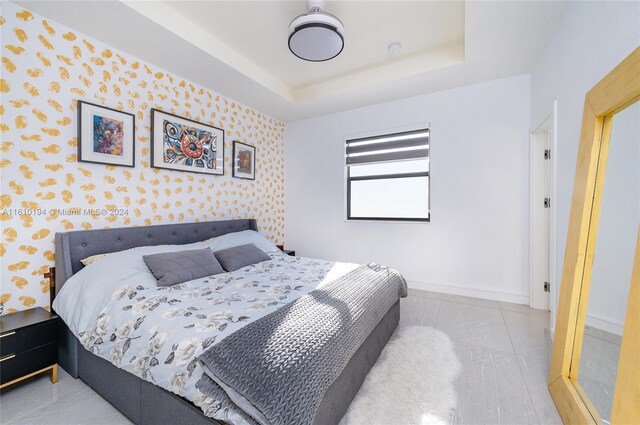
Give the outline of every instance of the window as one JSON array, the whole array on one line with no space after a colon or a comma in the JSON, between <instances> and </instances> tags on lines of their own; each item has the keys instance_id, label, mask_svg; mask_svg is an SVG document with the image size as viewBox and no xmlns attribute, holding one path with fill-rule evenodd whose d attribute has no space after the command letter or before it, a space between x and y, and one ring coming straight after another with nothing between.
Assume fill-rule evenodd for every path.
<instances>
[{"instance_id":1,"label":"window","mask_svg":"<svg viewBox=\"0 0 640 425\"><path fill-rule=\"evenodd\" d=\"M418 221L430 221L429 190L430 175L429 170L429 128L417 130L349 140L346 141L347 192L347 220Z\"/></svg>"}]
</instances>

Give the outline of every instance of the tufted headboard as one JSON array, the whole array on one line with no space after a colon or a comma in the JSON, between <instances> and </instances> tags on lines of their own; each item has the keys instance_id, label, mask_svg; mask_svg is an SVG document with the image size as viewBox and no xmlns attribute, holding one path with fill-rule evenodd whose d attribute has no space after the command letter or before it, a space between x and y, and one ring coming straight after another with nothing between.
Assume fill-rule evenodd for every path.
<instances>
[{"instance_id":1,"label":"tufted headboard","mask_svg":"<svg viewBox=\"0 0 640 425\"><path fill-rule=\"evenodd\" d=\"M55 233L56 267L56 295L68 279L83 267L81 260L92 255L115 252L141 246L170 245L177 245L193 243L230 233L246 230L258 230L256 219L238 219L232 220L188 223L90 230Z\"/></svg>"}]
</instances>

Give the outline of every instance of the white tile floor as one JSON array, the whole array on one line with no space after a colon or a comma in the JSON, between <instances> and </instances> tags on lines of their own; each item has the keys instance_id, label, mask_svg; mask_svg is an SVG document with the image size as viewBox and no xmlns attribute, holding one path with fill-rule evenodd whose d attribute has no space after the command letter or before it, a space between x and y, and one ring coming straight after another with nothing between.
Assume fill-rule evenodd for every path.
<instances>
[{"instance_id":1,"label":"white tile floor","mask_svg":"<svg viewBox=\"0 0 640 425\"><path fill-rule=\"evenodd\" d=\"M422 291L410 290L409 297L401 301L401 325L419 325L435 327L447 333L455 344L457 354L464 368L457 383L459 406L452 418L452 424L562 424L561 420L547 390L546 384L551 345L549 329L549 313L519 305ZM0 423L6 424L129 424L128 420L79 380L75 380L60 369L58 385L51 385L46 375L3 392L0 398Z\"/></svg>"},{"instance_id":2,"label":"white tile floor","mask_svg":"<svg viewBox=\"0 0 640 425\"><path fill-rule=\"evenodd\" d=\"M459 406L452 420L452 424L562 424L561 420L547 389L547 374L552 343L549 328L549 312L531 309L527 306L466 297L410 290L410 296L401 303L401 325L415 324L434 327L447 333L455 345L457 354L463 366L463 370L457 384Z\"/></svg>"},{"instance_id":3,"label":"white tile floor","mask_svg":"<svg viewBox=\"0 0 640 425\"><path fill-rule=\"evenodd\" d=\"M110 425L131 424L131 422L110 404L80 380L74 379L59 367L59 379L57 384L52 385L48 374L44 374L27 382L17 384L4 390L0 396L0 424L5 425L15 424L26 425L78 425L83 424Z\"/></svg>"}]
</instances>

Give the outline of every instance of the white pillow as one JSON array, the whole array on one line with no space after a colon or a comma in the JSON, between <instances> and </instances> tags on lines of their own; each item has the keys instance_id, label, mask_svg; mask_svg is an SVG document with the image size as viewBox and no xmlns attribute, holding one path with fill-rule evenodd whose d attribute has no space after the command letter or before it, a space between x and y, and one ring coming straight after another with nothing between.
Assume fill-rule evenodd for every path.
<instances>
[{"instance_id":1,"label":"white pillow","mask_svg":"<svg viewBox=\"0 0 640 425\"><path fill-rule=\"evenodd\" d=\"M157 280L143 260L143 256L152 254L202 248L207 246L202 241L193 244L181 245L166 245L138 247L118 252L104 254L100 259L81 269L67 280L55 299L53 305L54 309L63 319L70 329L76 333L85 330L111 299L114 291L119 288L128 285L133 288L140 286L147 288L157 286Z\"/></svg>"},{"instance_id":2,"label":"white pillow","mask_svg":"<svg viewBox=\"0 0 640 425\"><path fill-rule=\"evenodd\" d=\"M209 239L204 241L186 245L162 245L165 246L178 246L186 249L190 246L196 244L204 244L210 247L214 251L252 243L265 252L280 252L273 242L257 231L251 230L244 231L231 233ZM81 262L85 267L114 253L107 253L105 254L98 254L82 259ZM128 252L131 250L119 251L122 252Z\"/></svg>"},{"instance_id":3,"label":"white pillow","mask_svg":"<svg viewBox=\"0 0 640 425\"><path fill-rule=\"evenodd\" d=\"M84 266L87 266L105 257L110 254L99 254L95 255L82 259L81 262Z\"/></svg>"},{"instance_id":4,"label":"white pillow","mask_svg":"<svg viewBox=\"0 0 640 425\"><path fill-rule=\"evenodd\" d=\"M253 244L261 250L267 253L272 252L281 252L276 246L275 244L262 234L253 230L244 230L246 231L235 232L212 238L204 242L215 252L220 250L242 245Z\"/></svg>"}]
</instances>

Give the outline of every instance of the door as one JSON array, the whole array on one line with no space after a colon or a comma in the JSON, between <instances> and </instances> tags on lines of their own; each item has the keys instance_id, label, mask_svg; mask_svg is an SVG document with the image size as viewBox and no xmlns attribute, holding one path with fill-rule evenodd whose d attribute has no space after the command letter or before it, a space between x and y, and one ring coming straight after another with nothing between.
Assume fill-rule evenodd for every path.
<instances>
[{"instance_id":1,"label":"door","mask_svg":"<svg viewBox=\"0 0 640 425\"><path fill-rule=\"evenodd\" d=\"M550 193L550 167L552 130L545 130L537 133L532 133L531 145L531 274L530 307L537 309L549 310L550 305L550 213L552 200Z\"/></svg>"}]
</instances>

